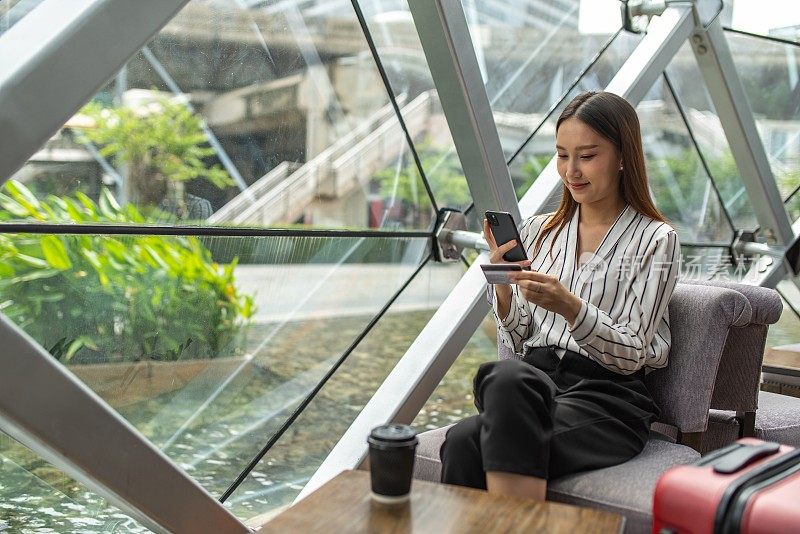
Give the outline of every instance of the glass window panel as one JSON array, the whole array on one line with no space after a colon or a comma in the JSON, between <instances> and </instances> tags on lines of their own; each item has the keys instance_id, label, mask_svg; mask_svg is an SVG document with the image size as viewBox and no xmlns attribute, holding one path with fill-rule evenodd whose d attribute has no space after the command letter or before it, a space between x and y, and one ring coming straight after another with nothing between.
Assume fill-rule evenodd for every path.
<instances>
[{"instance_id":1,"label":"glass window panel","mask_svg":"<svg viewBox=\"0 0 800 534\"><path fill-rule=\"evenodd\" d=\"M395 96L401 104L401 112L415 144L427 180L439 206L463 209L471 203L471 197L439 99L407 2L392 0L358 0L364 17Z\"/></svg>"},{"instance_id":2,"label":"glass window panel","mask_svg":"<svg viewBox=\"0 0 800 534\"><path fill-rule=\"evenodd\" d=\"M464 269L461 263L443 264L428 263L375 326L359 344L293 424L268 452L242 484L225 503L238 517L247 518L273 511L292 502L372 396L377 389L463 275ZM295 351L295 360L318 360L318 355L313 351ZM283 417L291 413L292 407L286 407ZM265 433L261 438L265 444L270 434Z\"/></svg>"},{"instance_id":3,"label":"glass window panel","mask_svg":"<svg viewBox=\"0 0 800 534\"><path fill-rule=\"evenodd\" d=\"M0 301L4 312L212 494L220 494L264 443L269 430L282 423L286 410L296 406L405 282L428 253L428 239L420 238L211 237L50 235L3 234L0 238Z\"/></svg>"},{"instance_id":4,"label":"glass window panel","mask_svg":"<svg viewBox=\"0 0 800 534\"><path fill-rule=\"evenodd\" d=\"M787 211L790 217L790 219L793 223L800 219L800 192L797 192L789 197L785 203Z\"/></svg>"},{"instance_id":5,"label":"glass window panel","mask_svg":"<svg viewBox=\"0 0 800 534\"><path fill-rule=\"evenodd\" d=\"M0 3L0 37L26 15L41 3L44 0L5 0Z\"/></svg>"},{"instance_id":6,"label":"glass window panel","mask_svg":"<svg viewBox=\"0 0 800 534\"><path fill-rule=\"evenodd\" d=\"M800 13L794 0L771 0L766 4L757 0L723 0L724 7L720 19L723 25L738 30L790 40L800 43Z\"/></svg>"},{"instance_id":7,"label":"glass window panel","mask_svg":"<svg viewBox=\"0 0 800 534\"><path fill-rule=\"evenodd\" d=\"M418 170L412 165L409 148L351 5L345 3L321 12L308 2L246 3L233 0L192 0L127 64L122 71L37 152L15 176L42 198L46 193L69 194L79 190L97 200L102 184L110 188L118 202L135 206L147 222L263 226L278 227L299 224L321 228L426 228L433 217ZM404 114L415 139L440 138L441 121L429 121L437 106L419 94L403 101Z\"/></svg>"},{"instance_id":8,"label":"glass window panel","mask_svg":"<svg viewBox=\"0 0 800 534\"><path fill-rule=\"evenodd\" d=\"M602 46L610 37L609 33L590 33L579 25L581 9L592 9L591 3L577 0L537 0L525 2L462 0L474 47L501 137L503 148L510 155L531 130L531 123L537 122L560 97ZM523 133L514 133L520 127Z\"/></svg>"},{"instance_id":9,"label":"glass window panel","mask_svg":"<svg viewBox=\"0 0 800 534\"><path fill-rule=\"evenodd\" d=\"M48 463L32 451L0 431L0 532L36 532L127 533L145 533L151 532L89 490Z\"/></svg>"},{"instance_id":10,"label":"glass window panel","mask_svg":"<svg viewBox=\"0 0 800 534\"><path fill-rule=\"evenodd\" d=\"M657 207L679 234L683 242L702 243L706 242L727 243L732 239L733 230L724 215L721 205L689 135L687 128L662 77L658 80L645 98L637 107L641 127L645 157L650 185Z\"/></svg>"},{"instance_id":11,"label":"glass window panel","mask_svg":"<svg viewBox=\"0 0 800 534\"><path fill-rule=\"evenodd\" d=\"M784 199L800 184L800 74L800 46L789 45L728 32L726 35L737 70L743 84L763 143L769 158L773 174Z\"/></svg>"},{"instance_id":12,"label":"glass window panel","mask_svg":"<svg viewBox=\"0 0 800 534\"><path fill-rule=\"evenodd\" d=\"M766 347L775 347L800 343L800 318L797 314L800 309L800 298L796 298L798 290L793 281L787 279L779 282L777 289L782 292L783 308L780 319L774 324L769 326Z\"/></svg>"},{"instance_id":13,"label":"glass window panel","mask_svg":"<svg viewBox=\"0 0 800 534\"><path fill-rule=\"evenodd\" d=\"M457 422L464 418L478 413L474 403L473 392L473 380L478 368L482 363L497 360L498 356L495 319L493 314L489 312L472 336L464 349L447 372L422 409L412 422L412 426L419 432L440 428Z\"/></svg>"},{"instance_id":14,"label":"glass window panel","mask_svg":"<svg viewBox=\"0 0 800 534\"><path fill-rule=\"evenodd\" d=\"M726 209L737 228L753 228L758 224L743 183L709 93L704 83L697 83L703 78L688 42L680 50L672 60L667 70L668 75L687 118L689 125L718 188Z\"/></svg>"},{"instance_id":15,"label":"glass window panel","mask_svg":"<svg viewBox=\"0 0 800 534\"><path fill-rule=\"evenodd\" d=\"M680 271L679 279L706 280L715 280L731 282L744 283L745 276L749 270L751 264L734 265L728 247L714 247L690 246L685 243L681 246Z\"/></svg>"},{"instance_id":16,"label":"glass window panel","mask_svg":"<svg viewBox=\"0 0 800 534\"><path fill-rule=\"evenodd\" d=\"M568 103L582 91L604 89L638 44L642 37L624 32L619 34L611 45L581 79L578 84L555 108L551 113L544 115L534 123L529 124L530 129L538 127L538 131L525 145L510 163L509 168L518 199L525 194L555 153L555 125L559 116ZM530 132L525 135L526 139Z\"/></svg>"}]
</instances>

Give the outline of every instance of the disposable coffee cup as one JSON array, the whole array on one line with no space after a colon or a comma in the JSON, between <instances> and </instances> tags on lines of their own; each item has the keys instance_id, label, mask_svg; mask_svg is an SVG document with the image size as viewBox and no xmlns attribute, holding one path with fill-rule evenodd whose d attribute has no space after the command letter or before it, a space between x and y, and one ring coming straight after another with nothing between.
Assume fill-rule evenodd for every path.
<instances>
[{"instance_id":1,"label":"disposable coffee cup","mask_svg":"<svg viewBox=\"0 0 800 534\"><path fill-rule=\"evenodd\" d=\"M381 503L392 504L405 502L409 500L415 455L418 440L414 429L408 425L392 424L386 424L373 429L367 439L369 446L369 458L371 485L371 492L373 499Z\"/></svg>"}]
</instances>

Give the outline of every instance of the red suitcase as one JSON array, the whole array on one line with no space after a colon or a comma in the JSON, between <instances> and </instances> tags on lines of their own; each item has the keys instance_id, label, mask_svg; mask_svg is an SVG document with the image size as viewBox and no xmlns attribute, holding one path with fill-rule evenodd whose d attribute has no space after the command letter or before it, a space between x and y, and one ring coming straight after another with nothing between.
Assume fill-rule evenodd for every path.
<instances>
[{"instance_id":1,"label":"red suitcase","mask_svg":"<svg viewBox=\"0 0 800 534\"><path fill-rule=\"evenodd\" d=\"M666 471L658 480L654 494L652 534L729 534L736 533L757 534L800 533L800 449L749 438L745 438L727 447L710 453L693 464L677 466Z\"/></svg>"}]
</instances>

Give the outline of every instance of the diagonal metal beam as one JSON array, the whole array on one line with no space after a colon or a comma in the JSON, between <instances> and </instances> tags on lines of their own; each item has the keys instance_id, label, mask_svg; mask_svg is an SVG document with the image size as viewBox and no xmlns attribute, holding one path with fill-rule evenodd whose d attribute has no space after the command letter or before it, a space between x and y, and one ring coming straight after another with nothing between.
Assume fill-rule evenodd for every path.
<instances>
[{"instance_id":1,"label":"diagonal metal beam","mask_svg":"<svg viewBox=\"0 0 800 534\"><path fill-rule=\"evenodd\" d=\"M295 502L303 498L344 469L351 469L365 464L368 452L366 439L372 427L391 421L409 424L421 409L487 314L486 283L478 265L488 260L483 253L469 269L416 339L301 492ZM667 9L655 22L608 88L627 98L635 106L647 92L691 32L693 23L691 7L675 6ZM464 65L456 62L459 56L450 54L452 65L431 63L432 70L444 67L453 79L445 79L439 74L434 80L442 101L454 99L465 116L452 121L448 113L447 118L462 161L462 148L473 145L477 154L468 154L475 176L468 175L471 191L475 182L507 179L503 173L490 174L488 170L498 150L479 145L488 133L475 126L491 114L487 98L473 101L481 107L471 107L463 93ZM562 185L553 158L520 202L519 209L523 218L542 211L551 198L560 198ZM427 50L432 46L454 43L471 48L468 36L428 38L422 38L423 31L447 33L447 28L418 20L417 13L415 19L427 57L441 52ZM499 193L505 185L495 184L476 189L483 197L484 206L491 200L501 201ZM422 5L425 13L434 16L426 4L432 0L410 0L411 12ZM648 69L661 69L652 74L641 72ZM465 66L474 69L473 75L478 76L474 63ZM461 3L447 2L449 9ZM484 163L483 156L493 159ZM480 175L482 167L488 174ZM437 6L445 0L436 0ZM459 126L468 130L459 132ZM459 137L464 143L459 147Z\"/></svg>"},{"instance_id":2,"label":"diagonal metal beam","mask_svg":"<svg viewBox=\"0 0 800 534\"><path fill-rule=\"evenodd\" d=\"M164 25L173 17L188 0L70 0L46 0L0 37L0 130L2 137L0 144L0 185L13 174L109 79Z\"/></svg>"},{"instance_id":3,"label":"diagonal metal beam","mask_svg":"<svg viewBox=\"0 0 800 534\"><path fill-rule=\"evenodd\" d=\"M609 83L605 90L625 97L634 107L641 101L688 38L693 30L695 22L691 6L680 6L668 7L662 15L652 21L646 35ZM524 216L542 212L547 207L558 206L562 193L561 179L557 171L554 157L540 174L529 191L520 201L520 209Z\"/></svg>"},{"instance_id":4,"label":"diagonal metal beam","mask_svg":"<svg viewBox=\"0 0 800 534\"><path fill-rule=\"evenodd\" d=\"M516 221L520 220L516 196L502 149L478 61L461 2L449 0L409 0L409 5L440 101L475 205L481 214L485 209L499 209L512 213Z\"/></svg>"},{"instance_id":5,"label":"diagonal metal beam","mask_svg":"<svg viewBox=\"0 0 800 534\"><path fill-rule=\"evenodd\" d=\"M0 313L0 369L0 428L64 472L93 490L136 520L155 532L201 532L242 533L250 531L194 480L187 475L85 385L76 378L23 331Z\"/></svg>"},{"instance_id":6,"label":"diagonal metal beam","mask_svg":"<svg viewBox=\"0 0 800 534\"><path fill-rule=\"evenodd\" d=\"M667 8L658 18L653 20L649 26L645 37L609 83L605 90L623 96L635 105L641 101L691 34L695 24L692 8L686 5Z\"/></svg>"},{"instance_id":7,"label":"diagonal metal beam","mask_svg":"<svg viewBox=\"0 0 800 534\"><path fill-rule=\"evenodd\" d=\"M719 21L715 21L706 30L699 26L691 37L692 47L706 85L719 118L754 212L761 228L772 234L779 245L789 245L794 239L791 222L786 211L753 117L752 111L734 64L731 52Z\"/></svg>"}]
</instances>

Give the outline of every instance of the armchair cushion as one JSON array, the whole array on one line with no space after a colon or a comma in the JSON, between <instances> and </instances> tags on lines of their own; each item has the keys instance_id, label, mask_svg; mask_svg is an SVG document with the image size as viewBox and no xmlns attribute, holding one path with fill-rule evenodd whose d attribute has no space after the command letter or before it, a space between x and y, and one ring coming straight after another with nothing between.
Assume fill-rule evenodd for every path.
<instances>
[{"instance_id":1,"label":"armchair cushion","mask_svg":"<svg viewBox=\"0 0 800 534\"><path fill-rule=\"evenodd\" d=\"M769 441L773 441L800 448L800 398L762 391L758 395L759 400L755 420L755 433L757 438ZM739 424L733 411L711 410L708 434L715 439L715 444L722 446L738 438Z\"/></svg>"},{"instance_id":2,"label":"armchair cushion","mask_svg":"<svg viewBox=\"0 0 800 534\"><path fill-rule=\"evenodd\" d=\"M688 447L651 437L640 454L626 462L615 466L579 474L572 475L555 480L548 484L548 500L601 509L622 514L626 517L625 533L650 533L652 526L652 498L657 480L664 471L676 465L689 463L699 459L700 453Z\"/></svg>"},{"instance_id":3,"label":"armchair cushion","mask_svg":"<svg viewBox=\"0 0 800 534\"><path fill-rule=\"evenodd\" d=\"M626 515L626 532L649 532L651 521L651 501L656 481L665 470L675 465L692 462L699 458L699 453L688 447L660 439L654 434L639 455L620 465L565 477L552 481L548 485L548 500L603 509ZM441 464L439 453L447 431L452 425L441 428L424 432L418 435L419 442L414 467L414 478L435 482L440 482Z\"/></svg>"},{"instance_id":4,"label":"armchair cushion","mask_svg":"<svg viewBox=\"0 0 800 534\"><path fill-rule=\"evenodd\" d=\"M446 433L453 424L444 427L423 432L418 435L418 442L414 467L414 478L439 483L441 480L441 468L440 449L444 442Z\"/></svg>"}]
</instances>

